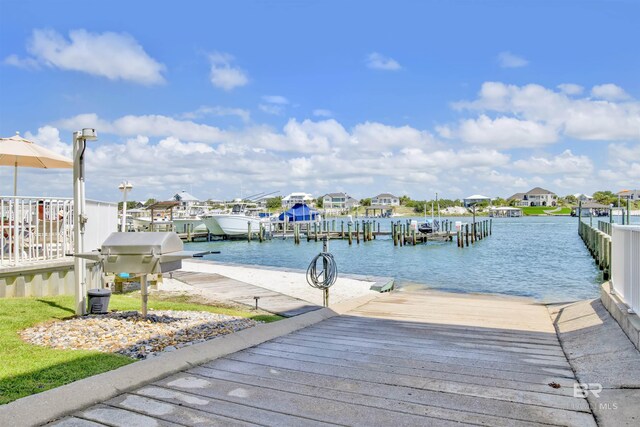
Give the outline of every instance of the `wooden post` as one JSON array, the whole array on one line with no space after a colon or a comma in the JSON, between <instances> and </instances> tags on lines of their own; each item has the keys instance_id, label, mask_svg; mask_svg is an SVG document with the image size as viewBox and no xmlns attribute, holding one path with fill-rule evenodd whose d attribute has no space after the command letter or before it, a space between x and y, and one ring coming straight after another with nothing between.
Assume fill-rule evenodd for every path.
<instances>
[{"instance_id":1,"label":"wooden post","mask_svg":"<svg viewBox=\"0 0 640 427\"><path fill-rule=\"evenodd\" d=\"M465 224L465 242L467 247L469 246L469 223Z\"/></svg>"},{"instance_id":2,"label":"wooden post","mask_svg":"<svg viewBox=\"0 0 640 427\"><path fill-rule=\"evenodd\" d=\"M344 220L342 220L341 223L341 237L343 240L345 236L344 227Z\"/></svg>"},{"instance_id":3,"label":"wooden post","mask_svg":"<svg viewBox=\"0 0 640 427\"><path fill-rule=\"evenodd\" d=\"M391 226L391 230L393 241L394 246L398 246L398 242L396 230L396 226L392 221Z\"/></svg>"},{"instance_id":4,"label":"wooden post","mask_svg":"<svg viewBox=\"0 0 640 427\"><path fill-rule=\"evenodd\" d=\"M413 239L413 246L417 245L416 244L417 235L416 233L416 229L413 229L412 231L413 237L412 235Z\"/></svg>"},{"instance_id":5,"label":"wooden post","mask_svg":"<svg viewBox=\"0 0 640 427\"><path fill-rule=\"evenodd\" d=\"M251 223L250 221L246 222L248 223L248 232L247 239L248 237L248 242L251 242Z\"/></svg>"},{"instance_id":6,"label":"wooden post","mask_svg":"<svg viewBox=\"0 0 640 427\"><path fill-rule=\"evenodd\" d=\"M629 196L628 195L626 204L627 208L627 214L626 212L627 217L626 224L629 225L630 223L630 207L629 205L631 196Z\"/></svg>"},{"instance_id":7,"label":"wooden post","mask_svg":"<svg viewBox=\"0 0 640 427\"><path fill-rule=\"evenodd\" d=\"M489 235L492 235L492 219L489 219Z\"/></svg>"},{"instance_id":8,"label":"wooden post","mask_svg":"<svg viewBox=\"0 0 640 427\"><path fill-rule=\"evenodd\" d=\"M315 222L314 225L314 231L315 237L315 241L318 242L318 229L319 227L317 222Z\"/></svg>"},{"instance_id":9,"label":"wooden post","mask_svg":"<svg viewBox=\"0 0 640 427\"><path fill-rule=\"evenodd\" d=\"M355 228L356 239L356 243L359 244L360 242L360 225L359 221L357 221L355 222L356 230Z\"/></svg>"},{"instance_id":10,"label":"wooden post","mask_svg":"<svg viewBox=\"0 0 640 427\"><path fill-rule=\"evenodd\" d=\"M352 239L353 241L352 234L352 225L350 221L348 224L348 239L349 245L352 245Z\"/></svg>"}]
</instances>

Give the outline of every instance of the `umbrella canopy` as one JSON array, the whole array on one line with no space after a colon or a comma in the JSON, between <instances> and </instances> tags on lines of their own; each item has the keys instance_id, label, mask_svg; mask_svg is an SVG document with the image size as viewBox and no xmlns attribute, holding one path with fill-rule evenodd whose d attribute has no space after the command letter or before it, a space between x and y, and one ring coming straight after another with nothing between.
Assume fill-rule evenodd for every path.
<instances>
[{"instance_id":1,"label":"umbrella canopy","mask_svg":"<svg viewBox=\"0 0 640 427\"><path fill-rule=\"evenodd\" d=\"M0 138L0 165L15 166L14 181L14 196L16 195L17 187L17 167L48 168L73 168L73 161L46 148L40 146L16 134L16 135L6 138Z\"/></svg>"}]
</instances>

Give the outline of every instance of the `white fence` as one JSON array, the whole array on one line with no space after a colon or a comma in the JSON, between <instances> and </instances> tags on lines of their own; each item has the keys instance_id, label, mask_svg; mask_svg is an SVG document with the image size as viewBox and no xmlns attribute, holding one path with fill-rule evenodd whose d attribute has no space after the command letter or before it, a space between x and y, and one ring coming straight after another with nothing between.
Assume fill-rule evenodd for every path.
<instances>
[{"instance_id":1,"label":"white fence","mask_svg":"<svg viewBox=\"0 0 640 427\"><path fill-rule=\"evenodd\" d=\"M68 198L18 197L4 197L0 198L1 235L0 239L0 267L12 267L60 259L72 253L74 248L73 231L73 200ZM96 249L112 231L117 231L117 204L91 201L87 201L86 208L88 219L85 232L85 250Z\"/></svg>"},{"instance_id":2,"label":"white fence","mask_svg":"<svg viewBox=\"0 0 640 427\"><path fill-rule=\"evenodd\" d=\"M616 294L636 313L640 313L640 226L629 226L613 225L612 230L612 238L611 281Z\"/></svg>"}]
</instances>

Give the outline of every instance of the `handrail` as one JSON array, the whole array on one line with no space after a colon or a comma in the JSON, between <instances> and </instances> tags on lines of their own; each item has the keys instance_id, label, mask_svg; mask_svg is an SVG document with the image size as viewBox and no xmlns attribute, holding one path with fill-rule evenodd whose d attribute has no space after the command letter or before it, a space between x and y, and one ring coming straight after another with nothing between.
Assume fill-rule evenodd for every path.
<instances>
[{"instance_id":1,"label":"handrail","mask_svg":"<svg viewBox=\"0 0 640 427\"><path fill-rule=\"evenodd\" d=\"M612 228L612 248L611 281L614 291L621 300L634 312L640 313L640 226L628 225L623 226L614 224Z\"/></svg>"}]
</instances>

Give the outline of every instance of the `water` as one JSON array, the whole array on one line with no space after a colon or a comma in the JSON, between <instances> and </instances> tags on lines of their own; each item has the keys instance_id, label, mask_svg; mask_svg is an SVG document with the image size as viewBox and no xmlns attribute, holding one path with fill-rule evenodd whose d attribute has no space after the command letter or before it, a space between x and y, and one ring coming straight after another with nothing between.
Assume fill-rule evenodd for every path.
<instances>
[{"instance_id":1,"label":"water","mask_svg":"<svg viewBox=\"0 0 640 427\"><path fill-rule=\"evenodd\" d=\"M340 272L394 277L400 286L412 284L448 291L465 292L494 293L532 297L545 302L566 301L598 297L602 276L577 233L577 219L569 217L525 217L521 218L493 218L493 235L467 248L461 249L454 243L431 243L414 246L394 247L390 238L380 238L371 242L349 245L346 240L330 240L330 252L334 255ZM277 237L265 243L240 241L199 242L184 244L187 250L216 250L222 253L210 255L204 258L224 262L305 269L311 260L322 248L322 243L302 241L300 245L293 245L293 239L283 240ZM389 229L390 219L380 220L383 229ZM470 222L469 217L461 220Z\"/></svg>"}]
</instances>

